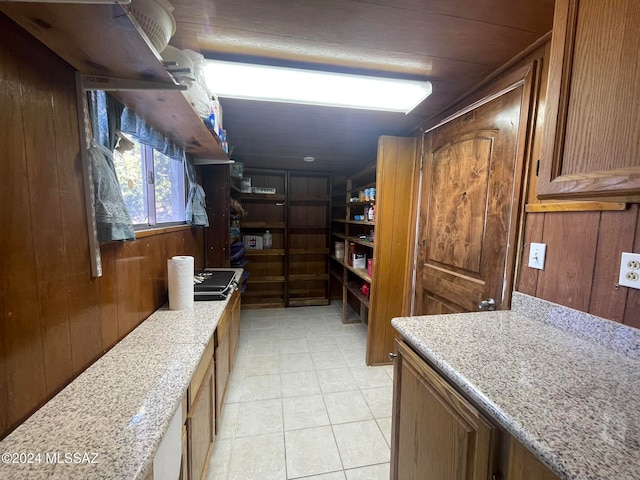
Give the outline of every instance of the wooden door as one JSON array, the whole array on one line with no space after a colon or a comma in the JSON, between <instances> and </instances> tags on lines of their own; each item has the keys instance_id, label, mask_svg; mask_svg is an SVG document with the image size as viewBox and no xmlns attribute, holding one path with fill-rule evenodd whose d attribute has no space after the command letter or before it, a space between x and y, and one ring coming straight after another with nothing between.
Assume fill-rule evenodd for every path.
<instances>
[{"instance_id":1,"label":"wooden door","mask_svg":"<svg viewBox=\"0 0 640 480\"><path fill-rule=\"evenodd\" d=\"M392 431L391 464L391 480L485 480L491 478L495 464L494 460L497 452L497 430L479 411L463 398L403 342L396 340L397 355L395 368Z\"/></svg>"},{"instance_id":2,"label":"wooden door","mask_svg":"<svg viewBox=\"0 0 640 480\"><path fill-rule=\"evenodd\" d=\"M519 86L430 132L425 137L425 161L419 232L419 245L414 314L419 315L476 311L480 301L493 298L496 310L509 308L513 278L513 263L521 178L521 155L518 151L519 130L523 87Z\"/></svg>"}]
</instances>

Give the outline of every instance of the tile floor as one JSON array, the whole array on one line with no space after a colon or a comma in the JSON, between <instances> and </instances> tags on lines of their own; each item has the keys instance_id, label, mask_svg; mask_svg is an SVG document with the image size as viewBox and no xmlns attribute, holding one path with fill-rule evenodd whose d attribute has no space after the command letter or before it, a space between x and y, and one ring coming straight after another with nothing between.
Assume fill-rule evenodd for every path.
<instances>
[{"instance_id":1,"label":"tile floor","mask_svg":"<svg viewBox=\"0 0 640 480\"><path fill-rule=\"evenodd\" d=\"M323 307L306 307L283 309L249 310L242 313L241 341L228 389L221 428L216 440L208 471L208 480L278 480L295 479L318 480L385 480L389 478L390 443L393 368L389 366L367 367L365 363L366 326L360 324L342 326L339 304Z\"/></svg>"}]
</instances>

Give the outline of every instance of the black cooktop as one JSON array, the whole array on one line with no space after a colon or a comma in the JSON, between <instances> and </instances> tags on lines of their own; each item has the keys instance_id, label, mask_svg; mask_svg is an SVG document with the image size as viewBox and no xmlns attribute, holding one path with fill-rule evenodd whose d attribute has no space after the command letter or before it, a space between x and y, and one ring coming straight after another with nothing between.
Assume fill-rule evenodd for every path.
<instances>
[{"instance_id":1,"label":"black cooktop","mask_svg":"<svg viewBox=\"0 0 640 480\"><path fill-rule=\"evenodd\" d=\"M225 300L233 290L235 284L234 280L235 272L230 270L228 271L213 271L205 269L204 271L194 276L194 300Z\"/></svg>"}]
</instances>

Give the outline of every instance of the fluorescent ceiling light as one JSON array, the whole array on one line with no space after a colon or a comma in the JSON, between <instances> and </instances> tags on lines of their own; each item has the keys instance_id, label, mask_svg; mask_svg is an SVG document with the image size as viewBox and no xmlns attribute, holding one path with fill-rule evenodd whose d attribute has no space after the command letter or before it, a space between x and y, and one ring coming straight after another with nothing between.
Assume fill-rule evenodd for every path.
<instances>
[{"instance_id":1,"label":"fluorescent ceiling light","mask_svg":"<svg viewBox=\"0 0 640 480\"><path fill-rule=\"evenodd\" d=\"M367 76L238 63L214 60L207 60L206 75L208 87L220 97L254 100L329 106L408 113L430 95L432 90L430 82Z\"/></svg>"}]
</instances>

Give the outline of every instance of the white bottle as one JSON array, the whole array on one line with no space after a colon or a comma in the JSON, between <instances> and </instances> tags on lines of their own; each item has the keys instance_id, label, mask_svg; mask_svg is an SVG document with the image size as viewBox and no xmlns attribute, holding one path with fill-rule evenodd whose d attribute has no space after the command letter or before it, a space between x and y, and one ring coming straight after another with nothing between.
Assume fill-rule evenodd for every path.
<instances>
[{"instance_id":1,"label":"white bottle","mask_svg":"<svg viewBox=\"0 0 640 480\"><path fill-rule=\"evenodd\" d=\"M271 234L268 229L263 235L263 248L266 249L271 249L272 245L272 234Z\"/></svg>"}]
</instances>

